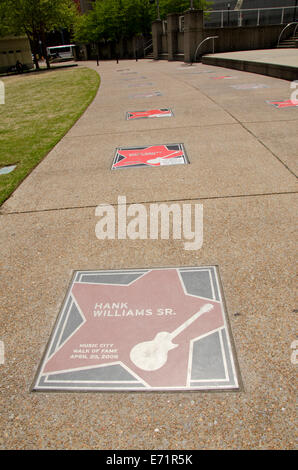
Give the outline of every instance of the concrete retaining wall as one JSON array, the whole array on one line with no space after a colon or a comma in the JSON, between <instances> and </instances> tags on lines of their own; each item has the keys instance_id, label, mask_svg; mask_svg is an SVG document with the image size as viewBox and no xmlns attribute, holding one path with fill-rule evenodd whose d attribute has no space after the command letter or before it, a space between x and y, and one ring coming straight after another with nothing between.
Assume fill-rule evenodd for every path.
<instances>
[{"instance_id":1,"label":"concrete retaining wall","mask_svg":"<svg viewBox=\"0 0 298 470\"><path fill-rule=\"evenodd\" d=\"M87 46L86 53L87 57L81 57L85 60L88 59L95 60L99 54L99 60L122 59L132 59L136 57L141 58L144 54L144 43L148 40L141 36L137 36L127 39L123 39L118 42L97 43L90 44ZM166 47L166 44L163 46Z\"/></svg>"},{"instance_id":2,"label":"concrete retaining wall","mask_svg":"<svg viewBox=\"0 0 298 470\"><path fill-rule=\"evenodd\" d=\"M215 52L227 52L243 50L262 49L272 48L276 47L279 35L285 25L252 26L244 27L204 28L203 23L203 10L189 10L184 13L184 32L179 32L179 14L172 14L167 16L167 35L163 34L162 29L162 21L158 20L154 21L152 25L153 53L155 59L167 58L169 60L177 60L177 58L186 62L193 61L195 52L198 45L202 40L210 36L218 36L215 42ZM212 52L212 41L208 41L198 52L198 56ZM284 39L288 36L285 34ZM290 35L291 31L287 33Z\"/></svg>"}]
</instances>

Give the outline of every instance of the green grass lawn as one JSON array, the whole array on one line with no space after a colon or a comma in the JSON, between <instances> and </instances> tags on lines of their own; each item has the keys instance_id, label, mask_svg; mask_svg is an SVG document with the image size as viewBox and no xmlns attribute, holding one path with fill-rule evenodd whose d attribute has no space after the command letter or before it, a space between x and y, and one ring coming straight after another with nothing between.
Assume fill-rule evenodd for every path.
<instances>
[{"instance_id":1,"label":"green grass lawn","mask_svg":"<svg viewBox=\"0 0 298 470\"><path fill-rule=\"evenodd\" d=\"M6 175L0 175L0 205L4 202L20 183L53 147L71 127L93 99L99 86L100 80L99 75L92 69L76 67L72 68L19 75L1 79L5 85L5 104L0 104L0 168L12 164L17 164L16 170Z\"/></svg>"}]
</instances>

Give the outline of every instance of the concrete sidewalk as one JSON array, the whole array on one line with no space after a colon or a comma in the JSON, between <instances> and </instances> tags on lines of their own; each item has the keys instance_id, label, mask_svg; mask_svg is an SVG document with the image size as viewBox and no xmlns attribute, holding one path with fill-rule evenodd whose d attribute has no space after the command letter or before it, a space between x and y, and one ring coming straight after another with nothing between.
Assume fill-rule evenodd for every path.
<instances>
[{"instance_id":1,"label":"concrete sidewalk","mask_svg":"<svg viewBox=\"0 0 298 470\"><path fill-rule=\"evenodd\" d=\"M199 64L186 66L178 62L160 62L143 60L114 62L84 63L101 73L101 85L97 96L81 118L1 208L2 303L5 307L0 338L5 343L5 364L1 365L2 395L1 449L294 449L295 411L295 365L291 361L291 345L296 338L295 321L295 251L294 222L296 192L298 107L278 108L267 102L289 100L292 91L286 81L244 72ZM219 265L235 347L243 384L238 392L88 393L31 393L30 387L49 338L74 270L136 268L137 267ZM185 251L180 240L98 240L95 236L95 206L105 203L116 204L118 195L125 195L128 203L170 202L201 202L204 207L204 244L199 251ZM178 143L184 143L190 164L156 168L133 168L123 171L111 171L115 147ZM172 108L175 117L125 121L125 112L157 108ZM162 96L139 97L160 91Z\"/></svg>"}]
</instances>

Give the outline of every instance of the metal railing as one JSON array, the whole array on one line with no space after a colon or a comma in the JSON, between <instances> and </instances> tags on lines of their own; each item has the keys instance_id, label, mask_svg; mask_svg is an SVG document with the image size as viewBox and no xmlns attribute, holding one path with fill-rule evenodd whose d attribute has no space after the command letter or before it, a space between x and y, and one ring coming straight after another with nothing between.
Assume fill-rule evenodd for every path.
<instances>
[{"instance_id":1,"label":"metal railing","mask_svg":"<svg viewBox=\"0 0 298 470\"><path fill-rule=\"evenodd\" d=\"M153 44L152 40L150 40L145 43L144 42L143 51L144 56L145 58L146 54L152 52L153 48Z\"/></svg>"},{"instance_id":2,"label":"metal railing","mask_svg":"<svg viewBox=\"0 0 298 470\"><path fill-rule=\"evenodd\" d=\"M239 26L237 27L246 26L254 26L279 24L283 24L296 21L298 13L298 6L290 6L288 7L258 8L257 9L221 10L209 10L204 18L204 27L220 27Z\"/></svg>"},{"instance_id":3,"label":"metal railing","mask_svg":"<svg viewBox=\"0 0 298 470\"><path fill-rule=\"evenodd\" d=\"M288 24L287 25L281 32L279 36L277 45L279 46L280 42L284 32L291 26L293 25L297 25L296 26L294 30L293 36L297 35L296 34L296 33L298 26L298 21L296 22L297 21L293 22L292 22Z\"/></svg>"},{"instance_id":4,"label":"metal railing","mask_svg":"<svg viewBox=\"0 0 298 470\"><path fill-rule=\"evenodd\" d=\"M218 38L218 36L211 36L206 38L202 41L201 41L197 47L194 55L193 62L196 62L197 54L201 46L207 41L212 39L212 52L214 55L215 48L214 44L214 40Z\"/></svg>"}]
</instances>

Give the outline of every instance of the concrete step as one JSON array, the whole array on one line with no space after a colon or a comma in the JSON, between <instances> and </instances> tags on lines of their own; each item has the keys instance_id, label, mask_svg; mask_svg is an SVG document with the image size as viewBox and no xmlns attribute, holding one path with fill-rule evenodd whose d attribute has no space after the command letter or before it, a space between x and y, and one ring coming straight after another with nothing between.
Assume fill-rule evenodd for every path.
<instances>
[{"instance_id":1,"label":"concrete step","mask_svg":"<svg viewBox=\"0 0 298 470\"><path fill-rule=\"evenodd\" d=\"M295 43L290 43L288 44L281 44L276 47L278 48L296 48L296 47Z\"/></svg>"},{"instance_id":2,"label":"concrete step","mask_svg":"<svg viewBox=\"0 0 298 470\"><path fill-rule=\"evenodd\" d=\"M280 42L280 44L276 47L279 48L294 48L298 46L296 46L298 39L297 35L292 37L284 40Z\"/></svg>"},{"instance_id":3,"label":"concrete step","mask_svg":"<svg viewBox=\"0 0 298 470\"><path fill-rule=\"evenodd\" d=\"M202 56L202 63L208 65L213 65L218 67L222 67L260 74L292 81L297 79L297 68L290 60L288 64L281 64L275 63L271 64L265 63L256 59L251 60L251 51L246 51L248 54L243 53L242 58L240 53L226 53L210 54Z\"/></svg>"},{"instance_id":4,"label":"concrete step","mask_svg":"<svg viewBox=\"0 0 298 470\"><path fill-rule=\"evenodd\" d=\"M296 44L297 39L298 41L298 36L294 35L296 36L293 36L288 39L286 39L280 42L280 44L276 47L281 48L293 48L297 47Z\"/></svg>"}]
</instances>

